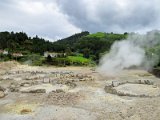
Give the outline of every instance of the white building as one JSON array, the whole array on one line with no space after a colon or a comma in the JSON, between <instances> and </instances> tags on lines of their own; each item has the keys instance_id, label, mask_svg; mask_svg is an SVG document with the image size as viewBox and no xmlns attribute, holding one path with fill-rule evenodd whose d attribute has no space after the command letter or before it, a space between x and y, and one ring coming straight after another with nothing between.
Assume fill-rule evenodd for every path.
<instances>
[{"instance_id":1,"label":"white building","mask_svg":"<svg viewBox=\"0 0 160 120\"><path fill-rule=\"evenodd\" d=\"M60 53L50 52L46 51L48 52L44 52L44 57L48 57L49 55L53 58L60 56L65 56L67 54L63 53Z\"/></svg>"},{"instance_id":2,"label":"white building","mask_svg":"<svg viewBox=\"0 0 160 120\"><path fill-rule=\"evenodd\" d=\"M44 52L44 57L48 57L50 55L52 58L57 57L58 53L53 53L55 52L51 53L53 52Z\"/></svg>"},{"instance_id":3,"label":"white building","mask_svg":"<svg viewBox=\"0 0 160 120\"><path fill-rule=\"evenodd\" d=\"M4 50L3 53L4 55L8 55L8 51Z\"/></svg>"},{"instance_id":4,"label":"white building","mask_svg":"<svg viewBox=\"0 0 160 120\"><path fill-rule=\"evenodd\" d=\"M7 50L0 50L0 54L7 55L9 54Z\"/></svg>"}]
</instances>

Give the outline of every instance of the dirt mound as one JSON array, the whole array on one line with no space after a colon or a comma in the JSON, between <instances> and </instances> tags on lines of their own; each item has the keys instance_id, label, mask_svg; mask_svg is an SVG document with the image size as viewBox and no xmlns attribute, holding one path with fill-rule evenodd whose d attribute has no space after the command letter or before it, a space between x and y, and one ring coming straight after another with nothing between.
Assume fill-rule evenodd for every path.
<instances>
[{"instance_id":1,"label":"dirt mound","mask_svg":"<svg viewBox=\"0 0 160 120\"><path fill-rule=\"evenodd\" d=\"M79 93L72 93L58 92L53 92L49 94L45 101L49 104L60 105L73 105L77 103L80 99L81 98L85 97L83 96Z\"/></svg>"},{"instance_id":2,"label":"dirt mound","mask_svg":"<svg viewBox=\"0 0 160 120\"><path fill-rule=\"evenodd\" d=\"M5 93L2 91L0 91L0 98L1 98L5 97Z\"/></svg>"},{"instance_id":3,"label":"dirt mound","mask_svg":"<svg viewBox=\"0 0 160 120\"><path fill-rule=\"evenodd\" d=\"M137 80L139 81L130 82L126 82L112 81L112 84L106 86L105 89L105 90L107 93L116 94L120 96L138 97L156 97L160 96L160 88L158 86L154 85L153 81L147 80Z\"/></svg>"},{"instance_id":4,"label":"dirt mound","mask_svg":"<svg viewBox=\"0 0 160 120\"><path fill-rule=\"evenodd\" d=\"M19 63L15 61L9 61L5 62L0 62L0 71L10 70L12 68L17 66L18 64L19 66Z\"/></svg>"},{"instance_id":5,"label":"dirt mound","mask_svg":"<svg viewBox=\"0 0 160 120\"><path fill-rule=\"evenodd\" d=\"M160 95L159 92L160 94L160 90L159 88L152 85L138 84L132 84L126 83L128 84L121 85L115 88L115 89L119 95L123 95L134 96L138 96L155 97Z\"/></svg>"}]
</instances>

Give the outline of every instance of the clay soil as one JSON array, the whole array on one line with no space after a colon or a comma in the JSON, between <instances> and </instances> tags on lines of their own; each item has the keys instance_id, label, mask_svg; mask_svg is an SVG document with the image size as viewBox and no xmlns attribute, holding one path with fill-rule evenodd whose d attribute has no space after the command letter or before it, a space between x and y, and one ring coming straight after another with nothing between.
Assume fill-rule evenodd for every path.
<instances>
[{"instance_id":1,"label":"clay soil","mask_svg":"<svg viewBox=\"0 0 160 120\"><path fill-rule=\"evenodd\" d=\"M0 120L160 120L160 100L159 93L160 83L160 79L154 76L146 71L140 70L128 70L122 71L122 73L118 75L110 77L108 76L104 76L94 70L94 68L86 67L57 67L49 66L51 67L43 66L39 67L23 65L17 63L13 61L8 62L0 63L0 90L5 93L4 97L0 99ZM105 88L107 85L112 87L123 92L127 92L127 94L123 96L106 91ZM131 93L137 94L145 92L152 96L152 93L157 95L152 97L137 96L127 95ZM148 80L153 83L148 85L149 89L147 88L147 84L137 84L133 86L127 83L136 83L140 80L143 81ZM116 86L112 86L113 81L126 84ZM150 92L151 89L155 92Z\"/></svg>"}]
</instances>

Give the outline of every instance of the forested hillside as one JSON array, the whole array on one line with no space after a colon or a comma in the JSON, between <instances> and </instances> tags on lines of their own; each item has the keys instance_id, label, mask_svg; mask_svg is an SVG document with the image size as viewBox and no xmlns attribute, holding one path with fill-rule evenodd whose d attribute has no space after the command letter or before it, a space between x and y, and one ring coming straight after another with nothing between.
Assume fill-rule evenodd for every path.
<instances>
[{"instance_id":1,"label":"forested hillside","mask_svg":"<svg viewBox=\"0 0 160 120\"><path fill-rule=\"evenodd\" d=\"M15 33L13 32L9 32L5 31L7 32L0 32L0 51L5 50L9 52L10 54L15 53L22 53L25 57L21 58L21 61L27 61L31 59L37 63L35 64L40 64L43 62L47 63L48 62L55 65L60 63L64 63L70 65L75 61L77 62L74 64L87 64L83 62L87 60L85 59L89 59L86 61L93 61L97 63L98 63L101 56L105 53L109 51L112 44L116 41L127 39L128 33L121 34L109 33L98 32L92 34L87 31L84 31L80 33L77 33L73 35L66 38L64 38L55 42L48 41L44 39L37 36L33 37L29 37L26 33L22 32ZM50 58L45 61L41 61L45 59L42 57L46 51L54 53L65 53L66 55L59 58ZM156 43L156 46L152 46L150 49L146 49L146 52L147 56L159 55L160 49L160 45ZM158 31L156 34L158 40L160 38L160 34ZM8 56L7 60L13 58L9 56ZM1 61L3 57L2 57L1 51ZM160 62L157 63L160 64Z\"/></svg>"},{"instance_id":2,"label":"forested hillside","mask_svg":"<svg viewBox=\"0 0 160 120\"><path fill-rule=\"evenodd\" d=\"M89 34L89 32L81 32L83 33L76 34L72 36L58 41L52 44L55 46L59 46L57 50L58 51L65 51L67 49L71 50L72 52L81 53L87 58L91 57L93 60L97 61L99 59L100 55L109 50L113 42L117 40L121 40L126 38L127 37L127 33L122 34L106 33L98 32L93 34Z\"/></svg>"},{"instance_id":3,"label":"forested hillside","mask_svg":"<svg viewBox=\"0 0 160 120\"><path fill-rule=\"evenodd\" d=\"M11 32L0 32L0 49L4 50L5 49L9 51L10 52L20 52L24 54L31 53L38 53L42 55L45 51L56 52L61 52L66 53L64 52L76 53L80 53L84 55L84 57L88 58L92 56L93 60L98 60L101 53L105 53L104 52L109 50L111 45L115 40L119 40L124 39L126 38L127 34L122 34L104 33L100 32L93 34L91 34L87 31L83 31L85 32L78 33L63 39L59 40L55 42L46 41L46 40L37 36L33 37L34 38L29 37L26 33L22 32L17 33Z\"/></svg>"},{"instance_id":4,"label":"forested hillside","mask_svg":"<svg viewBox=\"0 0 160 120\"><path fill-rule=\"evenodd\" d=\"M53 47L53 44L51 42L47 41L42 38L37 37L39 36L32 37L34 38L28 37L28 35L26 33L22 32L17 33L11 32L12 33L8 32L0 32L0 49L5 49L9 51L10 52L16 52L29 53L27 52L32 53L38 53L42 54L45 51L52 51Z\"/></svg>"}]
</instances>

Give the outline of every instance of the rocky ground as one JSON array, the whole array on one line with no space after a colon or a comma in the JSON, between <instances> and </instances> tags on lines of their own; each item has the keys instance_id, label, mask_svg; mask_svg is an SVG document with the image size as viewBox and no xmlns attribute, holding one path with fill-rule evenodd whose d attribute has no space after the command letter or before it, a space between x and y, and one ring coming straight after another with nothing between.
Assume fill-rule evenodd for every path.
<instances>
[{"instance_id":1,"label":"rocky ground","mask_svg":"<svg viewBox=\"0 0 160 120\"><path fill-rule=\"evenodd\" d=\"M111 77L100 75L99 73L95 72L93 68L83 67L36 67L24 65L21 65L15 62L5 62L0 64L0 120L160 120L160 79L145 71L141 70L126 70L117 76Z\"/></svg>"}]
</instances>

